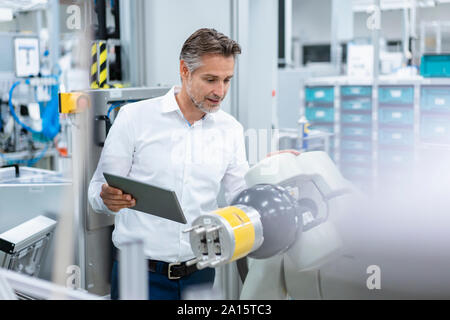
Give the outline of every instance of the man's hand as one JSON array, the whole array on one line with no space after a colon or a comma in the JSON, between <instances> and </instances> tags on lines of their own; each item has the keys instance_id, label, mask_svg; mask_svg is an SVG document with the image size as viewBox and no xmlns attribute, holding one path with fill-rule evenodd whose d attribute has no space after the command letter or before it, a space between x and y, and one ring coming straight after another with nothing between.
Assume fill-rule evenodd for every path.
<instances>
[{"instance_id":1,"label":"man's hand","mask_svg":"<svg viewBox=\"0 0 450 320\"><path fill-rule=\"evenodd\" d=\"M278 154L285 153L290 153L295 155L296 156L300 155L300 152L296 150L290 149L285 149L287 150L282 150L269 153L266 157L270 157Z\"/></svg>"},{"instance_id":2,"label":"man's hand","mask_svg":"<svg viewBox=\"0 0 450 320\"><path fill-rule=\"evenodd\" d=\"M115 188L111 187L107 184L102 184L102 190L100 196L107 207L109 209L114 212L118 212L120 210L124 208L130 208L136 206L136 200L132 196L128 194L124 194L122 190Z\"/></svg>"}]
</instances>

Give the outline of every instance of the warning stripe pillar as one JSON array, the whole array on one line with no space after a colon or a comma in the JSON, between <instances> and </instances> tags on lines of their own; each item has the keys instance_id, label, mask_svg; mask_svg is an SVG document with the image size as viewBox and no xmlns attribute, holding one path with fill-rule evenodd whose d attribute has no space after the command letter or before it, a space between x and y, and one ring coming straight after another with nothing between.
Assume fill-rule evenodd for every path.
<instances>
[{"instance_id":1,"label":"warning stripe pillar","mask_svg":"<svg viewBox=\"0 0 450 320\"><path fill-rule=\"evenodd\" d=\"M92 65L91 63L90 83L90 88L95 89L99 88L98 81L98 72L97 53L97 42L93 42L91 48L91 59Z\"/></svg>"},{"instance_id":2,"label":"warning stripe pillar","mask_svg":"<svg viewBox=\"0 0 450 320\"><path fill-rule=\"evenodd\" d=\"M99 41L99 87L102 88L109 88L109 86L107 83L108 78L107 57L107 49L106 42L102 41Z\"/></svg>"}]
</instances>

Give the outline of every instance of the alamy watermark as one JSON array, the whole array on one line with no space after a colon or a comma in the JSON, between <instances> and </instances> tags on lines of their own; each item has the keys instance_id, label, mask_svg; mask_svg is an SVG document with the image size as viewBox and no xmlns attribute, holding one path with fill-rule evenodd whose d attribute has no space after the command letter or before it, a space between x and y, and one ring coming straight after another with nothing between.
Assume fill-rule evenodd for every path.
<instances>
[{"instance_id":1,"label":"alamy watermark","mask_svg":"<svg viewBox=\"0 0 450 320\"><path fill-rule=\"evenodd\" d=\"M71 265L66 268L66 274L68 275L66 281L66 286L67 288L76 289L76 290L81 288L81 270L79 266L75 265Z\"/></svg>"},{"instance_id":2,"label":"alamy watermark","mask_svg":"<svg viewBox=\"0 0 450 320\"><path fill-rule=\"evenodd\" d=\"M79 3L81 2L72 1L75 3L66 5L61 5L59 10L60 20L61 21L60 26L61 32L65 33L78 32L84 32L87 30L89 18L88 10L90 9L87 2Z\"/></svg>"},{"instance_id":3,"label":"alamy watermark","mask_svg":"<svg viewBox=\"0 0 450 320\"><path fill-rule=\"evenodd\" d=\"M380 290L381 288L381 268L377 265L371 265L367 267L366 273L371 275L367 278L366 285L369 290L375 290L373 289Z\"/></svg>"},{"instance_id":4,"label":"alamy watermark","mask_svg":"<svg viewBox=\"0 0 450 320\"><path fill-rule=\"evenodd\" d=\"M173 130L170 134L170 142L169 146L170 162L175 165L187 164L191 165L195 165L220 167L228 165L234 165L238 166L247 162L251 165L255 164L265 158L270 154L279 150L279 144L280 134L278 129L248 129L244 131L237 129L219 129L213 128L205 129L199 128L187 136L185 130ZM261 174L273 175L278 173L280 168L278 158L274 158L261 168ZM246 143L246 149L242 140L243 136Z\"/></svg>"},{"instance_id":5,"label":"alamy watermark","mask_svg":"<svg viewBox=\"0 0 450 320\"><path fill-rule=\"evenodd\" d=\"M381 28L381 10L379 6L373 5L371 5L367 8L366 13L370 15L369 16L366 22L366 25L368 29L372 31L375 30L380 30Z\"/></svg>"}]
</instances>

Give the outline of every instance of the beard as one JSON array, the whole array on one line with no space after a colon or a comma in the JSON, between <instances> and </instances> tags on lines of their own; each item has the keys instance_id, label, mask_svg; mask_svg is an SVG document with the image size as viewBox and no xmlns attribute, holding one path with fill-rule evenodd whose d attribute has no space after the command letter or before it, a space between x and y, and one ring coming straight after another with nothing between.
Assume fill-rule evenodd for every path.
<instances>
[{"instance_id":1,"label":"beard","mask_svg":"<svg viewBox=\"0 0 450 320\"><path fill-rule=\"evenodd\" d=\"M207 107L204 102L197 102L193 96L189 95L190 98L194 105L201 111L207 113L214 113L220 110L220 104L216 105L218 106L211 107Z\"/></svg>"},{"instance_id":2,"label":"beard","mask_svg":"<svg viewBox=\"0 0 450 320\"><path fill-rule=\"evenodd\" d=\"M191 88L189 84L187 87L187 93L192 102L196 108L205 113L215 113L220 110L220 103L224 99L219 98L221 97L215 96L213 98L214 100L218 100L219 102L216 106L210 107L206 106L205 102L207 101L207 97L206 96L202 102L197 101L191 93Z\"/></svg>"}]
</instances>

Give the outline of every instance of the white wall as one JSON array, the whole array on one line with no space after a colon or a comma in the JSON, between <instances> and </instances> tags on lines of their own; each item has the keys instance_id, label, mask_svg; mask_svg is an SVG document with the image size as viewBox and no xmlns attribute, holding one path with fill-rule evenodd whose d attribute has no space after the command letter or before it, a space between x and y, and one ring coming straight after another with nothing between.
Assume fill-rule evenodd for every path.
<instances>
[{"instance_id":1,"label":"white wall","mask_svg":"<svg viewBox=\"0 0 450 320\"><path fill-rule=\"evenodd\" d=\"M176 84L180 84L179 69L179 55L184 41L196 30L203 27L213 28L229 36L231 29L230 0L171 0L167 1L155 0L150 1L145 1L145 32L146 75L145 84L148 86L171 86ZM228 111L230 107L229 97L227 97L223 104L223 108Z\"/></svg>"},{"instance_id":2,"label":"white wall","mask_svg":"<svg viewBox=\"0 0 450 320\"><path fill-rule=\"evenodd\" d=\"M331 0L292 0L293 6L293 25L292 33L294 37L299 37L302 42L309 44L322 44L331 42ZM380 35L388 40L402 40L402 24L403 14L401 10L394 10L392 11L383 11L381 17L381 30ZM417 27L419 28L420 21L433 21L437 20L444 21L450 21L450 4L440 4L435 7L429 8L417 8ZM371 32L366 25L368 14L363 12L354 13L354 38L371 38Z\"/></svg>"},{"instance_id":3,"label":"white wall","mask_svg":"<svg viewBox=\"0 0 450 320\"><path fill-rule=\"evenodd\" d=\"M147 75L146 83L151 86L159 84L170 84L179 83L179 54L183 43L193 32L202 27L214 28L219 31L229 36L231 19L230 12L230 1L218 0L176 0L162 1L155 0L146 2L146 15L147 19L145 25L147 33L146 51L148 56Z\"/></svg>"},{"instance_id":4,"label":"white wall","mask_svg":"<svg viewBox=\"0 0 450 320\"><path fill-rule=\"evenodd\" d=\"M292 36L300 38L303 43L312 44L317 44L330 43L331 39L331 0L292 0L292 7L293 14L292 23Z\"/></svg>"},{"instance_id":5,"label":"white wall","mask_svg":"<svg viewBox=\"0 0 450 320\"><path fill-rule=\"evenodd\" d=\"M145 2L145 61L145 85L150 86L179 84L179 55L183 42L196 30L203 27L214 28L238 41L242 48L242 53L238 58L236 69L236 76L232 82L232 87L222 107L226 111L234 114L245 128L269 129L273 121L275 100L272 96L272 91L276 88L277 68L278 0L240 0L236 1L230 0L153 0ZM231 94L234 89L237 95L235 100L236 106L231 110ZM237 8L238 16L234 17L232 11L233 3ZM234 26L234 32L232 23L233 19L237 22Z\"/></svg>"}]
</instances>

